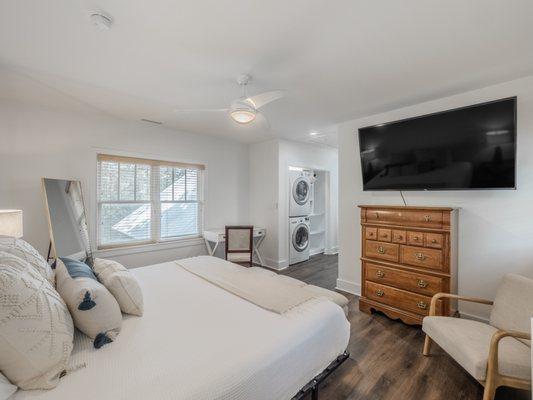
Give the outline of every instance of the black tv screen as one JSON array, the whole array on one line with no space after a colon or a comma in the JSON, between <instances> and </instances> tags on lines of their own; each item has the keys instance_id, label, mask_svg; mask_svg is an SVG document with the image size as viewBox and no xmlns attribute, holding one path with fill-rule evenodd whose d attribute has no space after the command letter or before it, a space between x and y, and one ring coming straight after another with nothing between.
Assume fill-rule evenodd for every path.
<instances>
[{"instance_id":1,"label":"black tv screen","mask_svg":"<svg viewBox=\"0 0 533 400\"><path fill-rule=\"evenodd\" d=\"M515 189L516 153L516 98L509 98L447 111L359 129L359 141L364 190L451 190L474 189Z\"/></svg>"}]
</instances>

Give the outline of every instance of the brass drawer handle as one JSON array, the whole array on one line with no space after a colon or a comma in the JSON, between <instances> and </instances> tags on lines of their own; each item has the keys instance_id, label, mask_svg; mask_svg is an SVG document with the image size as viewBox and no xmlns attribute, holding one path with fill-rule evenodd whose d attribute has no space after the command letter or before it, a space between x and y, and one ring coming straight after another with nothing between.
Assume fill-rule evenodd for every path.
<instances>
[{"instance_id":1,"label":"brass drawer handle","mask_svg":"<svg viewBox=\"0 0 533 400\"><path fill-rule=\"evenodd\" d=\"M386 252L386 251L383 246L379 246L377 249L378 253L383 254L387 253Z\"/></svg>"},{"instance_id":2,"label":"brass drawer handle","mask_svg":"<svg viewBox=\"0 0 533 400\"><path fill-rule=\"evenodd\" d=\"M376 276L379 278L383 278L385 275L383 271L379 270L376 272Z\"/></svg>"},{"instance_id":3,"label":"brass drawer handle","mask_svg":"<svg viewBox=\"0 0 533 400\"><path fill-rule=\"evenodd\" d=\"M432 239L431 242L432 243L437 243L437 240L436 239Z\"/></svg>"},{"instance_id":4,"label":"brass drawer handle","mask_svg":"<svg viewBox=\"0 0 533 400\"><path fill-rule=\"evenodd\" d=\"M426 259L426 256L422 253L416 253L415 256L418 260L422 261Z\"/></svg>"},{"instance_id":5,"label":"brass drawer handle","mask_svg":"<svg viewBox=\"0 0 533 400\"><path fill-rule=\"evenodd\" d=\"M417 307L423 310L427 309L427 305L424 301L420 301L417 303Z\"/></svg>"},{"instance_id":6,"label":"brass drawer handle","mask_svg":"<svg viewBox=\"0 0 533 400\"><path fill-rule=\"evenodd\" d=\"M428 286L428 282L424 281L425 280L418 279L417 282L417 286L421 288L426 288Z\"/></svg>"},{"instance_id":7,"label":"brass drawer handle","mask_svg":"<svg viewBox=\"0 0 533 400\"><path fill-rule=\"evenodd\" d=\"M369 232L368 235L370 236L374 236L374 233L373 232Z\"/></svg>"},{"instance_id":8,"label":"brass drawer handle","mask_svg":"<svg viewBox=\"0 0 533 400\"><path fill-rule=\"evenodd\" d=\"M398 240L402 240L403 239L402 235L398 235L397 238Z\"/></svg>"},{"instance_id":9,"label":"brass drawer handle","mask_svg":"<svg viewBox=\"0 0 533 400\"><path fill-rule=\"evenodd\" d=\"M384 296L384 292L382 290L378 290L375 292L378 297L382 297Z\"/></svg>"},{"instance_id":10,"label":"brass drawer handle","mask_svg":"<svg viewBox=\"0 0 533 400\"><path fill-rule=\"evenodd\" d=\"M431 220L431 219L430 215L425 215L424 219L425 219L426 222L430 222Z\"/></svg>"}]
</instances>

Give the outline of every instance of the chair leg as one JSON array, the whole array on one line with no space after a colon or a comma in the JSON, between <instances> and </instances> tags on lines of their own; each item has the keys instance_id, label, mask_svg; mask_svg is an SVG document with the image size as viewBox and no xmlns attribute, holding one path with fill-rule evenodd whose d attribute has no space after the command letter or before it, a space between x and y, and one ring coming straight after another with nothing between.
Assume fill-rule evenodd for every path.
<instances>
[{"instance_id":1,"label":"chair leg","mask_svg":"<svg viewBox=\"0 0 533 400\"><path fill-rule=\"evenodd\" d=\"M495 396L496 390L499 385L497 383L499 374L497 369L498 367L497 358L494 360L490 358L487 367L487 371L485 383L484 388L483 400L493 400Z\"/></svg>"},{"instance_id":2,"label":"chair leg","mask_svg":"<svg viewBox=\"0 0 533 400\"><path fill-rule=\"evenodd\" d=\"M432 339L426 334L423 350L423 355L425 356L429 356L430 354Z\"/></svg>"},{"instance_id":3,"label":"chair leg","mask_svg":"<svg viewBox=\"0 0 533 400\"><path fill-rule=\"evenodd\" d=\"M483 396L483 400L494 400L496 389L497 388L495 384L494 379L489 380L488 378L485 384L484 392Z\"/></svg>"}]
</instances>

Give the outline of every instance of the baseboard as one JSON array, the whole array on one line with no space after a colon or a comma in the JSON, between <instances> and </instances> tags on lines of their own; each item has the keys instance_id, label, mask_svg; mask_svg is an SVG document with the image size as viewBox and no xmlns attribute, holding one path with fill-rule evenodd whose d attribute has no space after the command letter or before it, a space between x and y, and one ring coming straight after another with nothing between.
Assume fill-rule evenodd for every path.
<instances>
[{"instance_id":1,"label":"baseboard","mask_svg":"<svg viewBox=\"0 0 533 400\"><path fill-rule=\"evenodd\" d=\"M263 266L276 271L280 271L286 269L289 265L288 260L275 260L264 256L263 261L264 259L264 264Z\"/></svg>"},{"instance_id":2,"label":"baseboard","mask_svg":"<svg viewBox=\"0 0 533 400\"><path fill-rule=\"evenodd\" d=\"M345 292L358 296L360 296L361 292L361 285L354 282L344 280L339 278L336 282L336 289Z\"/></svg>"},{"instance_id":3,"label":"baseboard","mask_svg":"<svg viewBox=\"0 0 533 400\"><path fill-rule=\"evenodd\" d=\"M338 254L339 251L338 246L335 246L327 249L325 249L324 254L327 255L333 255Z\"/></svg>"}]
</instances>

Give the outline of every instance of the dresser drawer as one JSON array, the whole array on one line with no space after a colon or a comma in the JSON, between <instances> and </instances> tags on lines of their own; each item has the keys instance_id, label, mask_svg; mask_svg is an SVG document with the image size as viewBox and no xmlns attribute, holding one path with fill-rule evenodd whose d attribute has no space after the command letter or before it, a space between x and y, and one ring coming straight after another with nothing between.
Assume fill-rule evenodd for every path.
<instances>
[{"instance_id":1,"label":"dresser drawer","mask_svg":"<svg viewBox=\"0 0 533 400\"><path fill-rule=\"evenodd\" d=\"M369 281L365 281L365 296L370 299L390 306L424 316L428 315L431 301L431 297L422 295L380 284ZM437 311L439 315L441 314L442 304L440 301L437 305Z\"/></svg>"},{"instance_id":2,"label":"dresser drawer","mask_svg":"<svg viewBox=\"0 0 533 400\"><path fill-rule=\"evenodd\" d=\"M412 245L419 246L423 246L424 244L424 233L420 232L407 231L407 244Z\"/></svg>"},{"instance_id":3,"label":"dresser drawer","mask_svg":"<svg viewBox=\"0 0 533 400\"><path fill-rule=\"evenodd\" d=\"M399 245L390 243L366 240L364 249L366 257L378 259L395 262L398 262L399 256Z\"/></svg>"},{"instance_id":4,"label":"dresser drawer","mask_svg":"<svg viewBox=\"0 0 533 400\"><path fill-rule=\"evenodd\" d=\"M385 267L375 264L364 262L365 279L375 282L414 292L431 296L437 293L444 291L444 284L443 279L438 277Z\"/></svg>"},{"instance_id":5,"label":"dresser drawer","mask_svg":"<svg viewBox=\"0 0 533 400\"><path fill-rule=\"evenodd\" d=\"M370 227L366 227L365 229L364 227L365 234L365 238L371 240L377 240L377 228Z\"/></svg>"},{"instance_id":6,"label":"dresser drawer","mask_svg":"<svg viewBox=\"0 0 533 400\"><path fill-rule=\"evenodd\" d=\"M406 264L438 270L443 270L443 254L441 250L424 248L409 246L402 246L400 252L400 262Z\"/></svg>"},{"instance_id":7,"label":"dresser drawer","mask_svg":"<svg viewBox=\"0 0 533 400\"><path fill-rule=\"evenodd\" d=\"M403 219L404 223L408 225L413 226L428 228L442 228L443 224L443 213L440 211L402 211Z\"/></svg>"},{"instance_id":8,"label":"dresser drawer","mask_svg":"<svg viewBox=\"0 0 533 400\"><path fill-rule=\"evenodd\" d=\"M405 244L406 242L406 235L407 235L406 231L398 230L393 230L392 233L392 242L394 243L398 243Z\"/></svg>"},{"instance_id":9,"label":"dresser drawer","mask_svg":"<svg viewBox=\"0 0 533 400\"><path fill-rule=\"evenodd\" d=\"M425 246L431 248L435 248L439 249L443 248L444 239L444 235L443 234L433 233L426 233L425 238Z\"/></svg>"},{"instance_id":10,"label":"dresser drawer","mask_svg":"<svg viewBox=\"0 0 533 400\"><path fill-rule=\"evenodd\" d=\"M378 231L378 239L379 241L390 242L392 238L392 233L391 229L379 228Z\"/></svg>"},{"instance_id":11,"label":"dresser drawer","mask_svg":"<svg viewBox=\"0 0 533 400\"><path fill-rule=\"evenodd\" d=\"M375 209L367 208L365 217L367 222L375 224L408 225L407 226L430 228L443 228L443 211L408 210L380 209Z\"/></svg>"}]
</instances>

